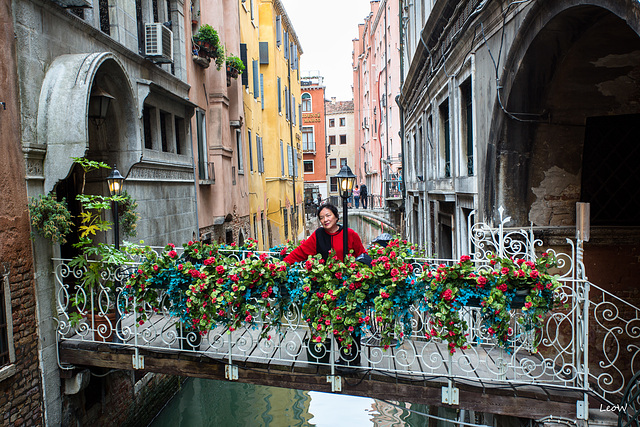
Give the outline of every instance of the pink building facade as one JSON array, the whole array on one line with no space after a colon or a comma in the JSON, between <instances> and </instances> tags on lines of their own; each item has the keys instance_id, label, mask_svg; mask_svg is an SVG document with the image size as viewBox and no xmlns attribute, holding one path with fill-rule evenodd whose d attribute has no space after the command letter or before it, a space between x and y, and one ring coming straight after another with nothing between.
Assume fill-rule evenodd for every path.
<instances>
[{"instance_id":1,"label":"pink building facade","mask_svg":"<svg viewBox=\"0 0 640 427\"><path fill-rule=\"evenodd\" d=\"M398 2L383 0L371 2L371 12L359 26L358 38L353 41L353 85L356 152L356 174L361 182L366 183L370 194L381 197L381 204L392 209L400 207L402 200L402 175L400 126L400 111L394 100L400 93L400 73L399 6Z\"/></svg>"},{"instance_id":2,"label":"pink building facade","mask_svg":"<svg viewBox=\"0 0 640 427\"><path fill-rule=\"evenodd\" d=\"M242 78L227 78L225 66L217 70L213 59L208 67L203 67L196 57L187 61L187 76L190 87L189 98L197 106L191 123L193 151L196 169L199 232L202 239L228 243L244 241L250 235L248 183L244 172L248 170L244 146L245 124L243 118ZM199 25L208 24L216 29L228 55L240 56L240 41L239 4L237 0L222 0L217 7L208 7L197 2L192 3L192 10L185 25L195 34ZM186 42L187 58L192 58L192 44Z\"/></svg>"}]
</instances>

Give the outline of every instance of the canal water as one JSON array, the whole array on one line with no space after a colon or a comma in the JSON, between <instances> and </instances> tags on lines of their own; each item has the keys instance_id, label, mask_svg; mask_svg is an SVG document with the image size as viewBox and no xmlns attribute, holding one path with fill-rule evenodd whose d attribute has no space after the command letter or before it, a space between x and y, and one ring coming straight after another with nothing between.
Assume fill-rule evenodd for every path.
<instances>
[{"instance_id":1,"label":"canal water","mask_svg":"<svg viewBox=\"0 0 640 427\"><path fill-rule=\"evenodd\" d=\"M425 405L416 405L401 403L396 406L380 400L336 394L304 391L231 382L201 379L188 379L182 388L150 425L150 427L187 427L209 426L213 427L250 426L281 427L296 426L338 427L343 426L355 427L364 426L428 426L428 418L418 413L429 413L429 408ZM439 407L441 416L445 415Z\"/></svg>"},{"instance_id":2,"label":"canal water","mask_svg":"<svg viewBox=\"0 0 640 427\"><path fill-rule=\"evenodd\" d=\"M333 427L342 426L356 427L361 426L428 426L428 418L418 413L429 413L428 406L405 403L400 403L396 406L380 400L328 393L312 392L223 381L200 379L196 378L188 380L152 423L150 427L241 426L270 426L274 427L303 426ZM358 232L365 246L373 239L383 232L389 232L388 228L378 222L354 216L349 216L349 226ZM442 413L443 408L439 408L439 416L454 415Z\"/></svg>"}]
</instances>

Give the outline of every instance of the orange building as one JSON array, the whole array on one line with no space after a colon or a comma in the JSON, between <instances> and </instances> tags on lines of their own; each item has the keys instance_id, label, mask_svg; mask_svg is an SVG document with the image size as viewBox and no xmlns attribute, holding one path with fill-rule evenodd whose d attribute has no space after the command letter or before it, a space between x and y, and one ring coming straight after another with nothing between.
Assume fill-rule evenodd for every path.
<instances>
[{"instance_id":1,"label":"orange building","mask_svg":"<svg viewBox=\"0 0 640 427\"><path fill-rule=\"evenodd\" d=\"M316 201L319 193L323 199L328 198L326 161L327 155L326 148L325 115L325 88L322 76L301 77L302 122L303 161L305 202L311 200Z\"/></svg>"}]
</instances>

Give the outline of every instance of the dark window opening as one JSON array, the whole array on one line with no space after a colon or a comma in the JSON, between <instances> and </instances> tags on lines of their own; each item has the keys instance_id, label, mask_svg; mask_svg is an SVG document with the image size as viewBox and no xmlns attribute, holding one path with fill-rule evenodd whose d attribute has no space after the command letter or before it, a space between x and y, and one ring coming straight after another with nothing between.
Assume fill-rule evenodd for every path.
<instances>
[{"instance_id":1,"label":"dark window opening","mask_svg":"<svg viewBox=\"0 0 640 427\"><path fill-rule=\"evenodd\" d=\"M440 114L441 118L442 128L444 159L444 175L446 178L451 177L451 154L450 143L449 116L449 108L448 101L445 101L440 107Z\"/></svg>"},{"instance_id":2,"label":"dark window opening","mask_svg":"<svg viewBox=\"0 0 640 427\"><path fill-rule=\"evenodd\" d=\"M104 34L110 35L109 7L108 0L99 0L99 11L100 29Z\"/></svg>"},{"instance_id":3,"label":"dark window opening","mask_svg":"<svg viewBox=\"0 0 640 427\"><path fill-rule=\"evenodd\" d=\"M346 145L347 141L347 139L346 135L340 135L340 144L342 145Z\"/></svg>"},{"instance_id":4,"label":"dark window opening","mask_svg":"<svg viewBox=\"0 0 640 427\"><path fill-rule=\"evenodd\" d=\"M185 128L184 123L184 119L179 117L175 117L174 124L175 122L175 134L176 150L176 154L183 154L183 139Z\"/></svg>"},{"instance_id":5,"label":"dark window opening","mask_svg":"<svg viewBox=\"0 0 640 427\"><path fill-rule=\"evenodd\" d=\"M640 114L594 117L587 118L586 125L582 169L581 201L591 203L591 225L622 226L640 226L640 165L637 160L640 155Z\"/></svg>"},{"instance_id":6,"label":"dark window opening","mask_svg":"<svg viewBox=\"0 0 640 427\"><path fill-rule=\"evenodd\" d=\"M225 243L229 245L233 243L233 230L229 229L228 229L226 230L225 231Z\"/></svg>"},{"instance_id":7,"label":"dark window opening","mask_svg":"<svg viewBox=\"0 0 640 427\"><path fill-rule=\"evenodd\" d=\"M160 116L161 139L161 144L162 150L163 152L167 152L169 151L168 146L168 140L167 129L168 123L167 119L168 113L160 111Z\"/></svg>"},{"instance_id":8,"label":"dark window opening","mask_svg":"<svg viewBox=\"0 0 640 427\"><path fill-rule=\"evenodd\" d=\"M152 116L155 116L155 108L145 105L143 111L144 138L145 144L145 149L153 149L152 121Z\"/></svg>"},{"instance_id":9,"label":"dark window opening","mask_svg":"<svg viewBox=\"0 0 640 427\"><path fill-rule=\"evenodd\" d=\"M283 208L283 222L284 230L285 240L288 239L289 233L289 225L288 210L285 208Z\"/></svg>"},{"instance_id":10,"label":"dark window opening","mask_svg":"<svg viewBox=\"0 0 640 427\"><path fill-rule=\"evenodd\" d=\"M463 128L461 133L463 138L463 146L466 150L467 175L472 176L474 173L473 139L473 122L472 109L473 105L472 103L471 80L467 79L460 87L462 98L462 124Z\"/></svg>"},{"instance_id":11,"label":"dark window opening","mask_svg":"<svg viewBox=\"0 0 640 427\"><path fill-rule=\"evenodd\" d=\"M159 17L158 3L157 0L152 0L152 4L153 18L154 21L152 22L160 22Z\"/></svg>"}]
</instances>

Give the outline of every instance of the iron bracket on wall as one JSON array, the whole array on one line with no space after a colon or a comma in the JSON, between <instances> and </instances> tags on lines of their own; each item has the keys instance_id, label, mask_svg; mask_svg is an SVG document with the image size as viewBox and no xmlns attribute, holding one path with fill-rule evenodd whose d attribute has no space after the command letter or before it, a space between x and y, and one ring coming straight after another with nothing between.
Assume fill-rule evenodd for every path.
<instances>
[{"instance_id":1,"label":"iron bracket on wall","mask_svg":"<svg viewBox=\"0 0 640 427\"><path fill-rule=\"evenodd\" d=\"M330 375L328 376L327 377L327 382L331 383L331 391L334 392L341 392L342 390L342 376Z\"/></svg>"},{"instance_id":2,"label":"iron bracket on wall","mask_svg":"<svg viewBox=\"0 0 640 427\"><path fill-rule=\"evenodd\" d=\"M449 381L449 386L442 386L442 403L450 405L459 405L459 389L453 385L453 381Z\"/></svg>"},{"instance_id":3,"label":"iron bracket on wall","mask_svg":"<svg viewBox=\"0 0 640 427\"><path fill-rule=\"evenodd\" d=\"M135 354L132 356L132 360L133 368L137 370L144 369L144 355Z\"/></svg>"},{"instance_id":4,"label":"iron bracket on wall","mask_svg":"<svg viewBox=\"0 0 640 427\"><path fill-rule=\"evenodd\" d=\"M236 365L226 365L225 368L225 377L227 380L234 381L238 380L239 376L238 370L238 366Z\"/></svg>"}]
</instances>

